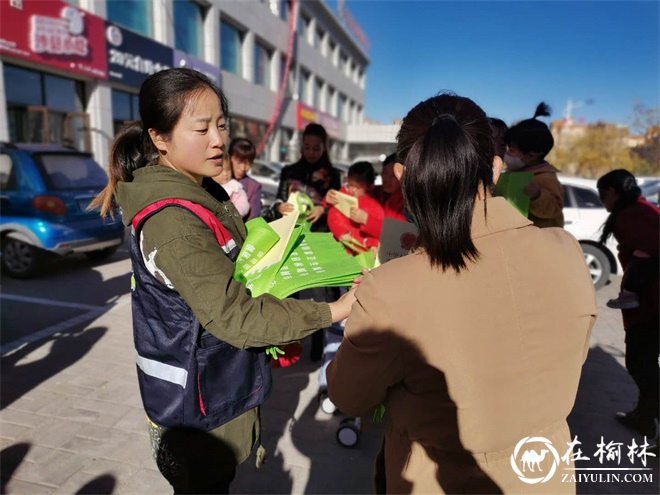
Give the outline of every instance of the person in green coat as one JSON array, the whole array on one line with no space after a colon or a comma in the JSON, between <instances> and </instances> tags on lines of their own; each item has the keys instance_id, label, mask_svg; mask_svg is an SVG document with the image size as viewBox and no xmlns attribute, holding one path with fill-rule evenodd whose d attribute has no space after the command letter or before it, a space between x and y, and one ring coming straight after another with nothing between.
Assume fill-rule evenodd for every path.
<instances>
[{"instance_id":1,"label":"person in green coat","mask_svg":"<svg viewBox=\"0 0 660 495\"><path fill-rule=\"evenodd\" d=\"M259 440L259 404L269 396L270 368L263 365L265 347L287 345L348 316L354 297L352 291L331 303L286 298L281 300L266 294L253 299L244 285L233 278L235 256L247 233L236 207L211 179L221 172L229 144L227 100L221 90L199 72L184 68L163 70L148 77L140 88L139 103L141 121L127 125L116 137L110 155L109 184L92 206L100 207L102 215L112 214L114 200L120 205L125 225L132 225L131 252L133 264L133 322L140 389L149 424L152 448L160 471L178 493L227 493L237 465L248 457ZM203 364L199 355L221 349ZM173 199L188 207L174 207L166 203ZM208 225L215 225L220 237Z\"/></svg>"}]
</instances>

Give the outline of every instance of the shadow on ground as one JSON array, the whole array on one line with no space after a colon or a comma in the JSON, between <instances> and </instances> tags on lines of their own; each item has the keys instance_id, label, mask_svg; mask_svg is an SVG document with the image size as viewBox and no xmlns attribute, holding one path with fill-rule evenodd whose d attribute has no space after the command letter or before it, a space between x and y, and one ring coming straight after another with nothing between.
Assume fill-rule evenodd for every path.
<instances>
[{"instance_id":1,"label":"shadow on ground","mask_svg":"<svg viewBox=\"0 0 660 495\"><path fill-rule=\"evenodd\" d=\"M632 441L641 446L644 440L642 436L620 424L615 419L616 411L628 411L634 408L637 395L637 388L625 368L614 359L621 356L621 351L607 347L592 347L583 368L575 405L568 419L573 438L577 437L580 443L573 451L582 450L582 456L590 460L576 460L576 468L582 470L575 472L590 476L587 482L577 483L577 493L586 495L607 494L660 494L658 458L648 457L647 466L643 466L640 458L635 457L633 464L627 455ZM653 482L644 482L624 481L624 474L634 474L637 479L642 479L637 475L652 474ZM600 445L603 441L606 445L612 442L612 459L597 454ZM608 468L652 468L644 471L598 471L590 469ZM613 478L611 474L619 474L620 481ZM620 456L615 455L620 447Z\"/></svg>"}]
</instances>

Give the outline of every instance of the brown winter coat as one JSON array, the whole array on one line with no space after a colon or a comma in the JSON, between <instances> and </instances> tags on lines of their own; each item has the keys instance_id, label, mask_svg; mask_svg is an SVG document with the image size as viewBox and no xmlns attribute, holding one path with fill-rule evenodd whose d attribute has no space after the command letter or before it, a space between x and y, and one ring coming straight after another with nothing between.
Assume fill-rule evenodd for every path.
<instances>
[{"instance_id":1,"label":"brown winter coat","mask_svg":"<svg viewBox=\"0 0 660 495\"><path fill-rule=\"evenodd\" d=\"M572 461L557 464L557 472L546 483L524 484L512 470L511 457L517 444L526 437L544 437L552 443L561 458L570 439L566 419L574 404L582 365L587 355L590 332L596 318L596 302L592 282L578 242L563 229L538 229L500 197L487 199L488 222L484 221L484 202L477 202L472 225L472 237L481 257L460 274L433 269L423 251L388 262L365 276L357 291L357 299L346 325L344 341L327 371L330 398L343 412L369 416L377 404L384 404L386 425L383 462L387 493L575 493L575 483L561 483L563 468L572 466ZM552 465L552 455L547 455L540 465L546 475ZM526 444L515 459L519 469Z\"/></svg>"},{"instance_id":2,"label":"brown winter coat","mask_svg":"<svg viewBox=\"0 0 660 495\"><path fill-rule=\"evenodd\" d=\"M545 161L542 164L521 170L530 172L534 174L532 181L538 184L541 188L541 192L540 196L530 202L529 213L529 218L536 226L541 228L552 227L564 227L563 206L563 189L557 177L558 170L553 166Z\"/></svg>"}]
</instances>

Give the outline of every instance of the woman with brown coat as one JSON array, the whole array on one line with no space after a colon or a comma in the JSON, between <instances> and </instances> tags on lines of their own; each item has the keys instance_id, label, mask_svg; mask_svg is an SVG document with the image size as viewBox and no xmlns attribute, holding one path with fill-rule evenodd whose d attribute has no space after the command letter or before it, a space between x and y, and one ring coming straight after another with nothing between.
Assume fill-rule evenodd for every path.
<instances>
[{"instance_id":1,"label":"woman with brown coat","mask_svg":"<svg viewBox=\"0 0 660 495\"><path fill-rule=\"evenodd\" d=\"M571 438L566 419L572 408L596 313L595 291L578 242L562 228L538 229L503 199L490 196L502 168L502 160L495 156L489 123L483 111L470 99L444 94L422 102L408 113L399 132L395 173L401 178L406 205L420 229L413 254L388 262L366 275L358 288L341 347L327 370L330 398L343 412L366 416L380 404L385 406L386 435L377 466L377 491L391 493L575 493L575 483L562 483L562 469L572 467L572 456L564 456Z\"/></svg>"}]
</instances>

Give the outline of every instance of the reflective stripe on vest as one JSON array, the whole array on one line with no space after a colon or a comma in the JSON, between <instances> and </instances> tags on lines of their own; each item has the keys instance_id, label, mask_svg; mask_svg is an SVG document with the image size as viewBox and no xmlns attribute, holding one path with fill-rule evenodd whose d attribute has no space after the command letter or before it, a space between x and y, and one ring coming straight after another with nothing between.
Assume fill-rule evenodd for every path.
<instances>
[{"instance_id":1,"label":"reflective stripe on vest","mask_svg":"<svg viewBox=\"0 0 660 495\"><path fill-rule=\"evenodd\" d=\"M160 379L179 385L185 389L187 381L188 373L185 369L162 363L158 361L146 358L137 354L136 357L136 363L145 374L152 377Z\"/></svg>"}]
</instances>

